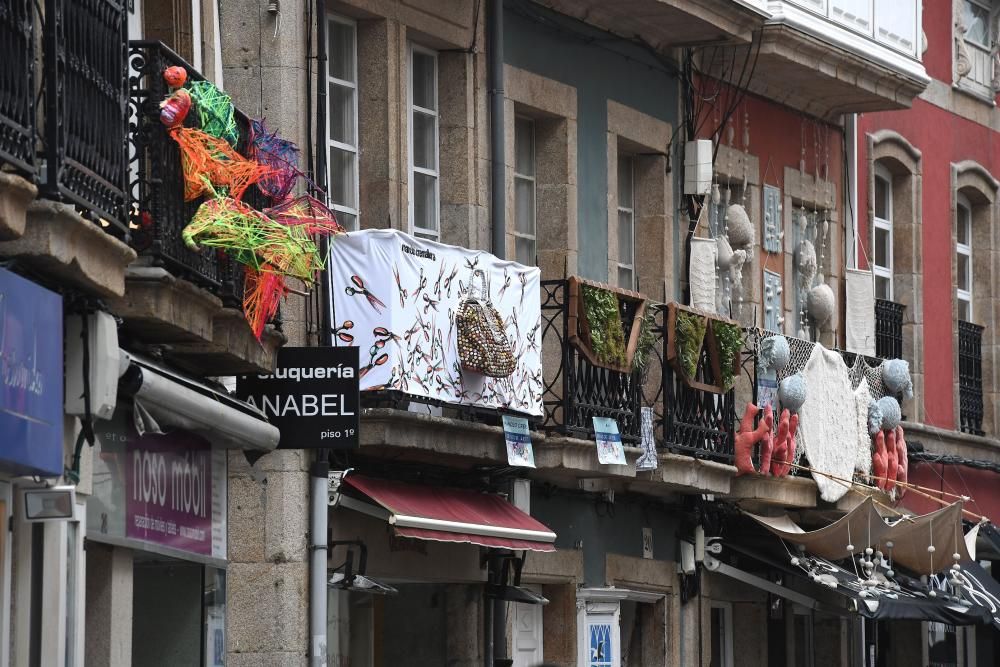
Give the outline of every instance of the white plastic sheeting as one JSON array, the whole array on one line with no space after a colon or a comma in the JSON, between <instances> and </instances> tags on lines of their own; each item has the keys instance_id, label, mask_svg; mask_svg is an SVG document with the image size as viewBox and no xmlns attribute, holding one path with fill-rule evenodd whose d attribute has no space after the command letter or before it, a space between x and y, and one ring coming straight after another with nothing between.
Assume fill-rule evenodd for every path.
<instances>
[{"instance_id":1,"label":"white plastic sheeting","mask_svg":"<svg viewBox=\"0 0 1000 667\"><path fill-rule=\"evenodd\" d=\"M330 281L335 345L360 346L360 390L389 389L446 403L508 409L537 416L543 415L542 396L540 284L540 269L498 259L489 253L419 239L395 230L366 230L338 236L332 244L327 273ZM502 379L490 378L460 369L455 318L460 302L469 290L476 270L484 271L488 296L504 321L506 335L512 343L518 364L512 376Z\"/></svg>"}]
</instances>

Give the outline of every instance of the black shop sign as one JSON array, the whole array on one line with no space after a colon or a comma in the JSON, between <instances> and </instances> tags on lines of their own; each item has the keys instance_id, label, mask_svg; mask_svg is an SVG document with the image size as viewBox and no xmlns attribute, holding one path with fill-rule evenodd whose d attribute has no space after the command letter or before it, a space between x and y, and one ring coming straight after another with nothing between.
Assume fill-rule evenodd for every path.
<instances>
[{"instance_id":1,"label":"black shop sign","mask_svg":"<svg viewBox=\"0 0 1000 667\"><path fill-rule=\"evenodd\" d=\"M276 370L270 375L247 375L238 377L236 393L239 398L261 410L280 431L279 449L353 449L359 446L359 417L360 409L358 368L359 362L358 347L283 347L278 350Z\"/></svg>"}]
</instances>

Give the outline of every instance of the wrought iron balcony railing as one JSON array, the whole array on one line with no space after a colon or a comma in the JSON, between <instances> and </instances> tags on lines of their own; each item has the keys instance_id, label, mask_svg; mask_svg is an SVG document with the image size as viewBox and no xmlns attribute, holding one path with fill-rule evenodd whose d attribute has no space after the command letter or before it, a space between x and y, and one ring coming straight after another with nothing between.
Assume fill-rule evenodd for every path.
<instances>
[{"instance_id":1,"label":"wrought iron balcony railing","mask_svg":"<svg viewBox=\"0 0 1000 667\"><path fill-rule=\"evenodd\" d=\"M976 435L984 435L982 427L984 410L982 378L982 336L984 327L968 322L958 321L959 390L960 428L964 432Z\"/></svg>"},{"instance_id":2,"label":"wrought iron balcony railing","mask_svg":"<svg viewBox=\"0 0 1000 667\"><path fill-rule=\"evenodd\" d=\"M653 306L655 343L648 370L649 375L643 385L645 390L643 404L653 408L655 440L659 448L672 452L730 464L734 457L734 437L736 422L734 390L719 394L691 387L665 358L664 349L666 335L666 306ZM698 364L696 379L714 381L712 367L704 350ZM655 387L655 395L649 391Z\"/></svg>"},{"instance_id":3,"label":"wrought iron balcony railing","mask_svg":"<svg viewBox=\"0 0 1000 667\"><path fill-rule=\"evenodd\" d=\"M243 267L223 254L192 250L183 243L181 232L199 207L200 201L185 202L180 152L159 119L159 103L169 94L161 73L169 66L182 66L188 71L188 80L200 81L205 78L181 57L161 42L131 41L129 52L130 123L129 146L131 161L131 193L136 203L132 210L133 236L132 244L138 252L177 276L190 281L217 295L229 306L239 306L243 297ZM236 123L239 130L238 152L245 154L250 134L250 121L246 115L237 110ZM260 209L263 199L256 187L252 185L244 195L244 201ZM194 122L191 114L188 122Z\"/></svg>"},{"instance_id":4,"label":"wrought iron balcony railing","mask_svg":"<svg viewBox=\"0 0 1000 667\"><path fill-rule=\"evenodd\" d=\"M42 3L25 0L9 0L0 6L0 56L4 64L0 71L0 161L38 184L41 196L70 203L87 216L105 224L117 236L128 235L127 157L126 8L122 0L46 0ZM36 39L36 25L41 27L41 40Z\"/></svg>"},{"instance_id":5,"label":"wrought iron balcony railing","mask_svg":"<svg viewBox=\"0 0 1000 667\"><path fill-rule=\"evenodd\" d=\"M33 178L36 171L35 146L35 112L34 101L35 79L35 42L33 6L32 0L7 0L0 9L0 57L5 65L0 69L0 162L12 167Z\"/></svg>"},{"instance_id":6,"label":"wrought iron balcony railing","mask_svg":"<svg viewBox=\"0 0 1000 667\"><path fill-rule=\"evenodd\" d=\"M567 280L548 280L541 282L541 312L542 316L545 428L551 431L582 438L591 438L593 434L593 416L616 419L623 443L636 444L641 440L642 379L640 373L622 373L594 366L569 341L569 289Z\"/></svg>"},{"instance_id":7,"label":"wrought iron balcony railing","mask_svg":"<svg viewBox=\"0 0 1000 667\"><path fill-rule=\"evenodd\" d=\"M883 359L897 359L903 357L903 316L906 306L888 300L876 299L875 304L876 339L876 356Z\"/></svg>"},{"instance_id":8,"label":"wrought iron balcony railing","mask_svg":"<svg viewBox=\"0 0 1000 667\"><path fill-rule=\"evenodd\" d=\"M127 11L124 0L46 0L44 22L44 164L41 190L44 195L71 203L91 216L111 224L109 230L119 235L127 234L127 207L128 157L126 144L128 91L126 83Z\"/></svg>"}]
</instances>

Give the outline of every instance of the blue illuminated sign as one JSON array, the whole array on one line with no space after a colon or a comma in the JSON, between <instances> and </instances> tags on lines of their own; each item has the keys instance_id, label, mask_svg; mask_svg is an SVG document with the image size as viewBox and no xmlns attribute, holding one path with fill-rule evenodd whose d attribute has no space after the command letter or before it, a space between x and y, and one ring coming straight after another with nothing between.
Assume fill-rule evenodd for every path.
<instances>
[{"instance_id":1,"label":"blue illuminated sign","mask_svg":"<svg viewBox=\"0 0 1000 667\"><path fill-rule=\"evenodd\" d=\"M0 269L0 470L17 475L60 476L63 472L63 321L61 296L4 269Z\"/></svg>"}]
</instances>

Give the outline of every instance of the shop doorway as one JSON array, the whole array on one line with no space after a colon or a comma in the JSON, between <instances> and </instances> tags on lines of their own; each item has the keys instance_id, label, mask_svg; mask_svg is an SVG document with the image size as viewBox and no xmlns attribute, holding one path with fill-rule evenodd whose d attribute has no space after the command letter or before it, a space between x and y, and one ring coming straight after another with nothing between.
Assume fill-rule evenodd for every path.
<instances>
[{"instance_id":1,"label":"shop doorway","mask_svg":"<svg viewBox=\"0 0 1000 667\"><path fill-rule=\"evenodd\" d=\"M225 571L199 564L135 550L133 564L132 664L137 667L175 667L179 665L222 667L225 663Z\"/></svg>"},{"instance_id":2,"label":"shop doorway","mask_svg":"<svg viewBox=\"0 0 1000 667\"><path fill-rule=\"evenodd\" d=\"M475 664L481 661L480 651L482 587L477 585L445 584L393 584L399 594L386 596L332 588L328 592L328 636L327 647L329 667L393 667L399 665L410 667L437 667L450 664Z\"/></svg>"},{"instance_id":3,"label":"shop doorway","mask_svg":"<svg viewBox=\"0 0 1000 667\"><path fill-rule=\"evenodd\" d=\"M606 589L580 589L577 599L583 602L578 621L579 632L578 657L578 667L665 667L665 640L666 628L657 608L664 595L640 591L610 588Z\"/></svg>"},{"instance_id":4,"label":"shop doorway","mask_svg":"<svg viewBox=\"0 0 1000 667\"><path fill-rule=\"evenodd\" d=\"M518 603L511 603L511 607L513 615L512 623L513 667L534 667L544 662L543 606L538 604ZM543 595L542 587L535 585L522 585L522 587L532 591L539 595Z\"/></svg>"}]
</instances>

